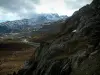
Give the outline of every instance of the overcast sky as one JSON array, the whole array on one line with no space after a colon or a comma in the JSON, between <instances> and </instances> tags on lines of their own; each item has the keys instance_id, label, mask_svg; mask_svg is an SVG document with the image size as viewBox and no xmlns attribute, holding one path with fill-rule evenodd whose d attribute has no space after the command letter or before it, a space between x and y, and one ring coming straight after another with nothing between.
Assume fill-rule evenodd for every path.
<instances>
[{"instance_id":1,"label":"overcast sky","mask_svg":"<svg viewBox=\"0 0 100 75\"><path fill-rule=\"evenodd\" d=\"M77 10L83 6L87 4L89 4L93 1L91 0L0 0L0 21L13 20L17 20L25 18L30 18L35 17L33 16L37 13L41 14L42 13L58 13L60 15L66 15L70 16L74 13L73 12Z\"/></svg>"}]
</instances>

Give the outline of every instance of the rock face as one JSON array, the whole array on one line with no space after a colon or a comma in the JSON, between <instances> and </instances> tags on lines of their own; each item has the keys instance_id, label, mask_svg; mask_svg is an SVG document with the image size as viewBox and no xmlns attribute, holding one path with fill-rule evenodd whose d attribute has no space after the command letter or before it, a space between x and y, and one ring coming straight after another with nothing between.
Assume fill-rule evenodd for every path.
<instances>
[{"instance_id":1,"label":"rock face","mask_svg":"<svg viewBox=\"0 0 100 75\"><path fill-rule=\"evenodd\" d=\"M65 24L63 26L62 24L62 29L60 33L58 33L60 34L55 36L55 39L52 39L47 41L41 42L39 49L38 47L34 55L29 61L28 66L29 66L28 68L24 68L18 71L17 75L100 75L100 0L95 0L89 5L87 5L82 8L78 11L74 13L71 17L67 19Z\"/></svg>"}]
</instances>

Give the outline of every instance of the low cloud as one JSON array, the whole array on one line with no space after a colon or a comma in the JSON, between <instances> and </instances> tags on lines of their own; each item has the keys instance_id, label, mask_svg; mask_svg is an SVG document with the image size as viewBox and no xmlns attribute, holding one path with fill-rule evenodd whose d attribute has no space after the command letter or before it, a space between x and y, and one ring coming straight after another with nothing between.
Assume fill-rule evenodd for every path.
<instances>
[{"instance_id":1,"label":"low cloud","mask_svg":"<svg viewBox=\"0 0 100 75\"><path fill-rule=\"evenodd\" d=\"M65 15L65 14L70 16L70 14L71 16L73 12L77 10L83 6L92 2L92 0L0 0L0 20L14 20L26 18L31 18L37 13L57 13L61 15Z\"/></svg>"}]
</instances>

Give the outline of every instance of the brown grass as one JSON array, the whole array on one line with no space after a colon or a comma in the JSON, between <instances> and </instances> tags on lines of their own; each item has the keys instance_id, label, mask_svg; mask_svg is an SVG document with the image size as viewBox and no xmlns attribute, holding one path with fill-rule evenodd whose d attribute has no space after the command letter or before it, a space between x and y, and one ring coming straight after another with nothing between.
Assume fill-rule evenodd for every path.
<instances>
[{"instance_id":1,"label":"brown grass","mask_svg":"<svg viewBox=\"0 0 100 75\"><path fill-rule=\"evenodd\" d=\"M35 48L29 47L25 49L23 48L16 50L11 49L13 50L1 50L0 48L0 75L6 75L10 73L11 74L15 71L16 72L23 67L24 61L29 59L34 52Z\"/></svg>"}]
</instances>

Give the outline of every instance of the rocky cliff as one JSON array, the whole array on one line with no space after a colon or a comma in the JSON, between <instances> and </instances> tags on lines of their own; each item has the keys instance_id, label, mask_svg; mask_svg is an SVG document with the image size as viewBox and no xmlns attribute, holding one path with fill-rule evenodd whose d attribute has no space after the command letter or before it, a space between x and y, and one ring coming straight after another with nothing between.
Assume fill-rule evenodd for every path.
<instances>
[{"instance_id":1,"label":"rocky cliff","mask_svg":"<svg viewBox=\"0 0 100 75\"><path fill-rule=\"evenodd\" d=\"M65 24L61 26L63 27L62 28L61 32L52 39L47 40L40 43L40 47L36 50L34 55L25 66L24 68L18 71L17 75L100 75L100 0L93 0L93 2L89 5L87 5L83 7L77 11L70 17L67 19Z\"/></svg>"}]
</instances>

